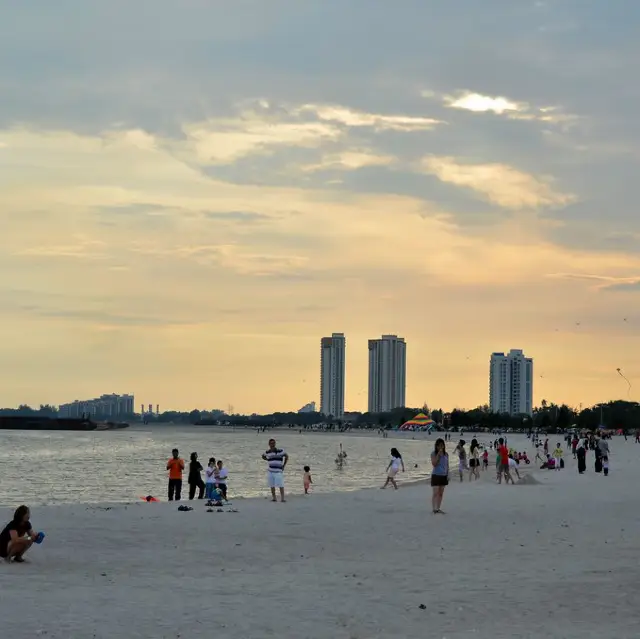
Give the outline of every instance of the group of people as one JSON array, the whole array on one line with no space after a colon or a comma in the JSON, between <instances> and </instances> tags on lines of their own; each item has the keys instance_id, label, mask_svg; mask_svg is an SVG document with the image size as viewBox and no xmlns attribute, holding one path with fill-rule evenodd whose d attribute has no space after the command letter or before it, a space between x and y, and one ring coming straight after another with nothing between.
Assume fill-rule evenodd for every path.
<instances>
[{"instance_id":1,"label":"group of people","mask_svg":"<svg viewBox=\"0 0 640 639\"><path fill-rule=\"evenodd\" d=\"M594 454L594 469L596 473L602 473L607 477L609 473L609 458L610 454L609 443L604 437L578 438L576 434L571 443L574 456L578 463L578 473L583 475L586 470L586 458L588 450L593 450Z\"/></svg>"},{"instance_id":2,"label":"group of people","mask_svg":"<svg viewBox=\"0 0 640 639\"><path fill-rule=\"evenodd\" d=\"M215 457L210 457L206 470L198 460L198 454L194 451L190 456L188 474L189 500L193 500L198 492L198 499L205 499L216 501L227 500L227 490L228 472L222 460L216 461ZM179 455L178 448L172 450L172 456L168 461L166 467L169 474L168 489L168 501L181 501L183 475L185 468L185 462ZM203 482L202 475L203 470L206 474Z\"/></svg>"}]
</instances>

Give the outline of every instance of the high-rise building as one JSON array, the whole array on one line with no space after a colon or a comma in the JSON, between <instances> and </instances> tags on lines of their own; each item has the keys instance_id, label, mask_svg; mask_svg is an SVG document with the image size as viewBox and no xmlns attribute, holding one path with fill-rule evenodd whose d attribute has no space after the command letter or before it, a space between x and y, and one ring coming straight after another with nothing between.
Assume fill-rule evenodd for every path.
<instances>
[{"instance_id":1,"label":"high-rise building","mask_svg":"<svg viewBox=\"0 0 640 639\"><path fill-rule=\"evenodd\" d=\"M400 338L395 335L383 335L381 339L369 340L368 344L369 352L369 373L368 412L373 413L386 412L396 408L405 406L406 390L406 344L404 338Z\"/></svg>"},{"instance_id":2,"label":"high-rise building","mask_svg":"<svg viewBox=\"0 0 640 639\"><path fill-rule=\"evenodd\" d=\"M507 413L511 415L525 414L531 416L533 412L533 359L525 356L522 350L513 349L508 353L496 352L491 355L489 382L489 402L491 411L497 413Z\"/></svg>"},{"instance_id":3,"label":"high-rise building","mask_svg":"<svg viewBox=\"0 0 640 639\"><path fill-rule=\"evenodd\" d=\"M103 395L99 398L88 400L76 400L70 403L60 405L58 409L59 416L65 418L87 418L94 417L103 418L122 417L134 414L134 396L126 394L125 395L111 394L109 395Z\"/></svg>"},{"instance_id":4,"label":"high-rise building","mask_svg":"<svg viewBox=\"0 0 640 639\"><path fill-rule=\"evenodd\" d=\"M345 361L346 341L344 333L333 333L331 337L322 337L321 342L320 403L320 412L327 416L331 416L338 419L342 419L344 415L345 387Z\"/></svg>"}]
</instances>

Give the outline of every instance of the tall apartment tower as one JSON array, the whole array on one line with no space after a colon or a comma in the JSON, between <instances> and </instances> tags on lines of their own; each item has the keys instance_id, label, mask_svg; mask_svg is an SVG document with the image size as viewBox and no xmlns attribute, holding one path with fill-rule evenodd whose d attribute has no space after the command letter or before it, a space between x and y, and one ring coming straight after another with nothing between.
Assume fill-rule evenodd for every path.
<instances>
[{"instance_id":1,"label":"tall apartment tower","mask_svg":"<svg viewBox=\"0 0 640 639\"><path fill-rule=\"evenodd\" d=\"M531 416L533 412L533 359L525 356L522 350L513 349L508 353L496 352L491 355L489 381L489 402L491 411L497 413L507 413L511 415L525 414Z\"/></svg>"},{"instance_id":2,"label":"tall apartment tower","mask_svg":"<svg viewBox=\"0 0 640 639\"><path fill-rule=\"evenodd\" d=\"M368 400L368 412L373 413L386 412L396 408L405 406L406 394L406 344L404 339L393 335L383 335L381 339L369 340L368 344L369 352L369 377Z\"/></svg>"},{"instance_id":3,"label":"tall apartment tower","mask_svg":"<svg viewBox=\"0 0 640 639\"><path fill-rule=\"evenodd\" d=\"M333 333L331 337L321 337L320 401L320 412L327 416L331 416L337 419L342 419L344 415L345 387L345 359L346 341L344 333Z\"/></svg>"}]
</instances>

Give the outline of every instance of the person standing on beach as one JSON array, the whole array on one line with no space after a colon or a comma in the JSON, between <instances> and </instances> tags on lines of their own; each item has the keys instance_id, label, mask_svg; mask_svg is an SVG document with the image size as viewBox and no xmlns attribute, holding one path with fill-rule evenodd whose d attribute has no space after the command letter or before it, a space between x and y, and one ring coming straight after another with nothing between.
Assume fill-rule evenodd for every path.
<instances>
[{"instance_id":1,"label":"person standing on beach","mask_svg":"<svg viewBox=\"0 0 640 639\"><path fill-rule=\"evenodd\" d=\"M181 497L182 481L182 477L185 466L184 460L179 457L179 452L176 447L172 452L172 458L167 463L166 468L169 472L168 495L169 502L174 500L180 501Z\"/></svg>"},{"instance_id":2,"label":"person standing on beach","mask_svg":"<svg viewBox=\"0 0 640 639\"><path fill-rule=\"evenodd\" d=\"M597 454L599 453L601 460L602 467L604 471L604 475L607 476L609 469L609 443L602 437L598 439L596 444ZM605 466L605 461L606 463L606 469Z\"/></svg>"},{"instance_id":3,"label":"person standing on beach","mask_svg":"<svg viewBox=\"0 0 640 639\"><path fill-rule=\"evenodd\" d=\"M218 460L217 465L217 487L221 494L224 500L227 501L228 479L228 471L224 465L222 460Z\"/></svg>"},{"instance_id":4,"label":"person standing on beach","mask_svg":"<svg viewBox=\"0 0 640 639\"><path fill-rule=\"evenodd\" d=\"M586 440L580 439L576 451L577 458L578 464L578 470L579 474L583 474L586 470L586 445L587 447Z\"/></svg>"},{"instance_id":5,"label":"person standing on beach","mask_svg":"<svg viewBox=\"0 0 640 639\"><path fill-rule=\"evenodd\" d=\"M391 460L386 468L387 476L385 483L381 488L384 489L391 483L397 491L398 487L395 478L400 469L405 473L405 466L402 457L397 448L393 447L390 452L391 454Z\"/></svg>"},{"instance_id":6,"label":"person standing on beach","mask_svg":"<svg viewBox=\"0 0 640 639\"><path fill-rule=\"evenodd\" d=\"M304 494L308 495L310 490L313 483L311 474L311 470L309 466L304 466L303 482Z\"/></svg>"},{"instance_id":7,"label":"person standing on beach","mask_svg":"<svg viewBox=\"0 0 640 639\"><path fill-rule=\"evenodd\" d=\"M558 442L557 446L553 453L553 456L555 460L555 470L559 471L561 469L562 465L563 451L562 446L560 442Z\"/></svg>"},{"instance_id":8,"label":"person standing on beach","mask_svg":"<svg viewBox=\"0 0 640 639\"><path fill-rule=\"evenodd\" d=\"M480 465L479 446L477 439L474 438L471 443L470 447L469 474L469 481L471 481L471 478L480 479L479 469Z\"/></svg>"},{"instance_id":9,"label":"person standing on beach","mask_svg":"<svg viewBox=\"0 0 640 639\"><path fill-rule=\"evenodd\" d=\"M269 449L262 455L262 459L268 462L268 485L271 491L272 499L273 503L277 501L276 494L276 488L278 488L280 493L280 502L285 503L284 471L288 462L289 456L282 448L277 448L275 439L269 439Z\"/></svg>"},{"instance_id":10,"label":"person standing on beach","mask_svg":"<svg viewBox=\"0 0 640 639\"><path fill-rule=\"evenodd\" d=\"M215 475L217 470L216 461L214 457L210 457L207 468L205 470L205 497L210 501L213 497L214 489L216 485L216 479Z\"/></svg>"},{"instance_id":11,"label":"person standing on beach","mask_svg":"<svg viewBox=\"0 0 640 639\"><path fill-rule=\"evenodd\" d=\"M203 499L204 497L205 485L202 479L201 475L203 468L201 464L198 460L198 456L196 452L192 452L190 458L189 473L188 477L189 491L189 500L193 500L195 498L196 488L199 492L198 499Z\"/></svg>"},{"instance_id":12,"label":"person standing on beach","mask_svg":"<svg viewBox=\"0 0 640 639\"><path fill-rule=\"evenodd\" d=\"M508 485L509 481L511 478L509 464L509 452L504 439L500 437L498 451L500 463L500 467L498 473L498 484L502 483L502 475L504 474L506 484Z\"/></svg>"},{"instance_id":13,"label":"person standing on beach","mask_svg":"<svg viewBox=\"0 0 640 639\"><path fill-rule=\"evenodd\" d=\"M459 465L459 472L460 482L463 482L464 476L464 471L467 470L467 457L465 447L465 442L462 438L459 443L454 452L458 455Z\"/></svg>"},{"instance_id":14,"label":"person standing on beach","mask_svg":"<svg viewBox=\"0 0 640 639\"><path fill-rule=\"evenodd\" d=\"M431 477L432 495L432 510L434 514L444 514L441 507L445 487L448 485L449 465L449 460L444 439L438 438L435 443L434 450L431 455L432 471Z\"/></svg>"}]
</instances>

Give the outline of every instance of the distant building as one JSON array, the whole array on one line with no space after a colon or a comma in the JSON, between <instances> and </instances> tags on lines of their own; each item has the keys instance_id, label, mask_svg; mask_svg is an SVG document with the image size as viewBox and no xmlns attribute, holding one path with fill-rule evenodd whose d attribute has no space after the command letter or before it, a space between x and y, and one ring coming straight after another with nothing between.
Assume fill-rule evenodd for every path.
<instances>
[{"instance_id":1,"label":"distant building","mask_svg":"<svg viewBox=\"0 0 640 639\"><path fill-rule=\"evenodd\" d=\"M311 413L317 412L316 411L316 402L311 402L307 404L306 404L298 410L298 414Z\"/></svg>"},{"instance_id":2,"label":"distant building","mask_svg":"<svg viewBox=\"0 0 640 639\"><path fill-rule=\"evenodd\" d=\"M490 410L495 413L507 413L511 415L525 414L531 416L533 412L533 359L525 356L522 350L513 349L508 353L496 352L491 355L489 381L489 400Z\"/></svg>"},{"instance_id":3,"label":"distant building","mask_svg":"<svg viewBox=\"0 0 640 639\"><path fill-rule=\"evenodd\" d=\"M62 418L73 418L92 417L103 418L107 419L112 418L119 418L130 415L134 413L134 396L128 394L122 395L111 394L88 400L76 400L70 403L60 405L58 409L58 415Z\"/></svg>"},{"instance_id":4,"label":"distant building","mask_svg":"<svg viewBox=\"0 0 640 639\"><path fill-rule=\"evenodd\" d=\"M406 398L406 344L404 339L394 335L383 335L381 339L369 340L368 344L369 352L369 370L368 409L369 413L380 413L389 411L396 408L405 406Z\"/></svg>"},{"instance_id":5,"label":"distant building","mask_svg":"<svg viewBox=\"0 0 640 639\"><path fill-rule=\"evenodd\" d=\"M320 398L320 412L327 416L331 416L337 419L342 419L344 415L345 391L345 363L346 341L344 333L333 333L331 337L322 337L321 342Z\"/></svg>"}]
</instances>

